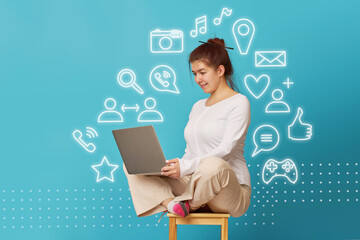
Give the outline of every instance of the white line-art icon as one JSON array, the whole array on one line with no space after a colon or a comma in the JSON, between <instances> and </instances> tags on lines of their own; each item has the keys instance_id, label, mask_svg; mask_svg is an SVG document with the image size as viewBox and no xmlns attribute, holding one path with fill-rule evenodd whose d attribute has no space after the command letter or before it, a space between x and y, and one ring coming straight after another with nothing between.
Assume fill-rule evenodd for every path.
<instances>
[{"instance_id":1,"label":"white line-art icon","mask_svg":"<svg viewBox=\"0 0 360 240\"><path fill-rule=\"evenodd\" d=\"M255 27L253 23L248 19L242 18L243 19L239 19L233 24L233 28L232 31L237 45L240 53L241 55L245 55L248 53L255 31Z\"/></svg>"},{"instance_id":2,"label":"white line-art icon","mask_svg":"<svg viewBox=\"0 0 360 240\"><path fill-rule=\"evenodd\" d=\"M288 113L290 112L290 108L288 104L283 101L281 101L283 97L283 93L282 90L278 89L275 89L272 93L272 98L275 100L271 102L266 106L265 111L267 113Z\"/></svg>"},{"instance_id":3,"label":"white line-art icon","mask_svg":"<svg viewBox=\"0 0 360 240\"><path fill-rule=\"evenodd\" d=\"M225 7L224 9L223 7L220 17L215 18L213 21L214 24L216 25L220 25L222 20L223 15L227 16L228 18L232 13L232 9L229 9Z\"/></svg>"},{"instance_id":4,"label":"white line-art icon","mask_svg":"<svg viewBox=\"0 0 360 240\"><path fill-rule=\"evenodd\" d=\"M289 86L295 83L293 82L291 82L289 76L286 81L287 82L283 82L283 84L287 86L287 90L288 89L291 87Z\"/></svg>"},{"instance_id":5,"label":"white line-art icon","mask_svg":"<svg viewBox=\"0 0 360 240\"><path fill-rule=\"evenodd\" d=\"M286 65L286 51L256 51L255 54L255 67L285 67Z\"/></svg>"},{"instance_id":6,"label":"white line-art icon","mask_svg":"<svg viewBox=\"0 0 360 240\"><path fill-rule=\"evenodd\" d=\"M165 91L177 94L179 94L179 91L176 85L176 75L173 69L170 67L166 65L159 65L152 70L149 77L150 82L153 88L159 91Z\"/></svg>"},{"instance_id":7,"label":"white line-art icon","mask_svg":"<svg viewBox=\"0 0 360 240\"><path fill-rule=\"evenodd\" d=\"M198 32L202 33L200 34L205 34L207 31L207 17L205 14L204 16L197 18L196 17L195 24L195 29L190 31L190 36L194 38L195 37L198 35Z\"/></svg>"},{"instance_id":8,"label":"white line-art icon","mask_svg":"<svg viewBox=\"0 0 360 240\"><path fill-rule=\"evenodd\" d=\"M135 109L136 111L137 113L139 109L139 107L137 103L135 106L136 107L125 107L125 104L123 104L121 108L121 109L124 113L126 109Z\"/></svg>"},{"instance_id":9,"label":"white line-art icon","mask_svg":"<svg viewBox=\"0 0 360 240\"><path fill-rule=\"evenodd\" d=\"M312 125L307 123L303 123L302 118L303 112L302 108L298 107L296 116L295 117L293 121L288 127L288 138L295 141L305 141L311 139L312 135Z\"/></svg>"},{"instance_id":10,"label":"white line-art icon","mask_svg":"<svg viewBox=\"0 0 360 240\"><path fill-rule=\"evenodd\" d=\"M277 129L271 125L265 124L266 125L262 125L256 129L253 135L253 140L255 147L252 157L253 157L262 151L270 151L274 149L278 146L280 139L279 133Z\"/></svg>"},{"instance_id":11,"label":"white line-art icon","mask_svg":"<svg viewBox=\"0 0 360 240\"><path fill-rule=\"evenodd\" d=\"M91 153L92 153L96 150L96 146L92 143L86 143L83 138L83 135L81 131L77 129L72 134L74 139L87 151ZM86 127L86 136L90 139L97 137L98 137L98 134L96 130L90 127Z\"/></svg>"},{"instance_id":12,"label":"white line-art icon","mask_svg":"<svg viewBox=\"0 0 360 240\"><path fill-rule=\"evenodd\" d=\"M244 81L246 87L251 94L257 99L259 99L266 91L269 86L270 82L270 78L268 75L264 74L261 75L257 78L253 75L250 74L245 76ZM253 86L256 85L255 87Z\"/></svg>"},{"instance_id":13,"label":"white line-art icon","mask_svg":"<svg viewBox=\"0 0 360 240\"><path fill-rule=\"evenodd\" d=\"M145 100L144 104L147 110L142 111L139 115L138 118L138 122L163 122L163 117L162 115L159 111L153 110L155 108L156 104L156 102L154 98L150 97Z\"/></svg>"},{"instance_id":14,"label":"white line-art icon","mask_svg":"<svg viewBox=\"0 0 360 240\"><path fill-rule=\"evenodd\" d=\"M112 164L109 163L107 158L104 156L100 164L90 166L97 172L97 182L101 181L104 179L106 179L112 182L114 182L113 173L118 167L118 165ZM109 172L109 169L111 169L110 175L112 176L110 177L109 177L106 175L101 174L101 172ZM100 175L104 175L102 176L100 178ZM104 169L105 167L105 170L101 170Z\"/></svg>"},{"instance_id":15,"label":"white line-art icon","mask_svg":"<svg viewBox=\"0 0 360 240\"><path fill-rule=\"evenodd\" d=\"M150 49L152 53L179 53L183 52L183 32L180 30L169 30L169 31L157 29L150 33Z\"/></svg>"},{"instance_id":16,"label":"white line-art icon","mask_svg":"<svg viewBox=\"0 0 360 240\"><path fill-rule=\"evenodd\" d=\"M103 111L98 117L97 123L118 123L123 122L123 118L120 112L114 110L116 106L116 102L115 99L111 98L107 98L104 103L105 107L108 110Z\"/></svg>"},{"instance_id":17,"label":"white line-art icon","mask_svg":"<svg viewBox=\"0 0 360 240\"><path fill-rule=\"evenodd\" d=\"M118 83L123 87L127 88L130 87L134 88L138 93L143 94L144 94L144 92L139 86L136 82L136 76L134 72L130 69L123 69L118 73L117 78ZM128 81L126 81L124 80L125 76L130 76L130 80Z\"/></svg>"},{"instance_id":18,"label":"white line-art icon","mask_svg":"<svg viewBox=\"0 0 360 240\"><path fill-rule=\"evenodd\" d=\"M298 178L298 171L296 166L294 162L290 159L286 159L282 161L277 161L273 159L268 159L264 165L262 172L262 177L263 181L265 184L269 184L274 178L285 178L294 185L297 182Z\"/></svg>"}]
</instances>

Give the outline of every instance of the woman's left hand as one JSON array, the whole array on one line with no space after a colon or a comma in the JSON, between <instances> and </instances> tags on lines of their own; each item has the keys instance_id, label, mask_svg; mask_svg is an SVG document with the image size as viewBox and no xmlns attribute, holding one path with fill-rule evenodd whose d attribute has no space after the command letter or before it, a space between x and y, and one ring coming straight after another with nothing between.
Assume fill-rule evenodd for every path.
<instances>
[{"instance_id":1,"label":"woman's left hand","mask_svg":"<svg viewBox=\"0 0 360 240\"><path fill-rule=\"evenodd\" d=\"M180 170L179 159L177 158L173 158L175 159L168 160L166 161L167 165L168 166L164 166L161 170L161 174L164 176L165 176L178 179L180 178Z\"/></svg>"}]
</instances>

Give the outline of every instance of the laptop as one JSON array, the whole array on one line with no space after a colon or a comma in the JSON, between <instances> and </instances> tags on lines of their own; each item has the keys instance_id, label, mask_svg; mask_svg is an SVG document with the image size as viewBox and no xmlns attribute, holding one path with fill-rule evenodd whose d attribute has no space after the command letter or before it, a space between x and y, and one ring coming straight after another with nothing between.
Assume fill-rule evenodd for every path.
<instances>
[{"instance_id":1,"label":"laptop","mask_svg":"<svg viewBox=\"0 0 360 240\"><path fill-rule=\"evenodd\" d=\"M112 132L126 168L129 174L146 175L152 175L161 176L161 168L166 166L166 160L159 142L153 126L149 125L150 126L143 126L139 127L129 128L114 130Z\"/></svg>"}]
</instances>

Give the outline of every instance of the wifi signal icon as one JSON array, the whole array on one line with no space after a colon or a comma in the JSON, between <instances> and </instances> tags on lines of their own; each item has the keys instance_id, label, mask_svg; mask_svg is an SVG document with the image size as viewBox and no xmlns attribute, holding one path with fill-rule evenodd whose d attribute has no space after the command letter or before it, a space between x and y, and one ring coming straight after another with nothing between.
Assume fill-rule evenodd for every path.
<instances>
[{"instance_id":1,"label":"wifi signal icon","mask_svg":"<svg viewBox=\"0 0 360 240\"><path fill-rule=\"evenodd\" d=\"M166 78L170 78L171 76L169 72L167 71L163 71L163 77Z\"/></svg>"},{"instance_id":2,"label":"wifi signal icon","mask_svg":"<svg viewBox=\"0 0 360 240\"><path fill-rule=\"evenodd\" d=\"M86 134L90 139L96 137L98 137L98 134L95 129L94 129L90 127L86 127Z\"/></svg>"}]
</instances>

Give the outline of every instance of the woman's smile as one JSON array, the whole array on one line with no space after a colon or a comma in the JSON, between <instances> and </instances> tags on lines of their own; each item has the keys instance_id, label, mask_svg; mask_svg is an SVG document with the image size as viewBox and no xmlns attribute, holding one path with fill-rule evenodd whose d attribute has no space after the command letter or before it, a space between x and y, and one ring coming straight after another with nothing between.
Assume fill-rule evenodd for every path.
<instances>
[{"instance_id":1,"label":"woman's smile","mask_svg":"<svg viewBox=\"0 0 360 240\"><path fill-rule=\"evenodd\" d=\"M199 85L202 86L200 87L204 89L208 84L206 83L207 84L203 84Z\"/></svg>"}]
</instances>

